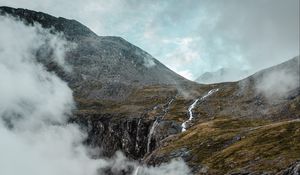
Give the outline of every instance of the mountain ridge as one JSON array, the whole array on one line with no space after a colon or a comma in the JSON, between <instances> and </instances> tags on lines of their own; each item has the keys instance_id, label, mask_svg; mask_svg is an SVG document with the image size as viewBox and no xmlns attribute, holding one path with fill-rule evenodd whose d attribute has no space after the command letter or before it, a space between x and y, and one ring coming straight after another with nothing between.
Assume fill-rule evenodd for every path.
<instances>
[{"instance_id":1,"label":"mountain ridge","mask_svg":"<svg viewBox=\"0 0 300 175\"><path fill-rule=\"evenodd\" d=\"M186 83L191 84L192 82L175 73L146 52L122 38L113 36L98 36L85 26L74 20L69 20L61 17L57 18L47 14L24 9L16 9L8 7L0 7L0 14L5 15L10 15L23 21L28 25L33 25L35 22L41 24L43 28L53 29L52 32L58 31L63 33L67 40L75 43L77 47L67 52L65 60L73 69L71 73L60 70L48 59L49 55L45 55L44 58L39 58L49 69L58 72L63 79L68 82L69 86L73 88L74 92L80 96L87 96L91 99L103 98L115 100L122 100L131 93L131 89L146 85L157 84L177 84ZM81 86L85 83L85 88L75 88Z\"/></svg>"},{"instance_id":2,"label":"mountain ridge","mask_svg":"<svg viewBox=\"0 0 300 175\"><path fill-rule=\"evenodd\" d=\"M216 71L212 72L206 72L202 74L197 78L195 80L196 82L201 83L210 84L214 83L229 82L238 81L243 78L246 78L246 75L250 74L247 72L249 71L236 70L232 70L228 68L221 68Z\"/></svg>"}]
</instances>

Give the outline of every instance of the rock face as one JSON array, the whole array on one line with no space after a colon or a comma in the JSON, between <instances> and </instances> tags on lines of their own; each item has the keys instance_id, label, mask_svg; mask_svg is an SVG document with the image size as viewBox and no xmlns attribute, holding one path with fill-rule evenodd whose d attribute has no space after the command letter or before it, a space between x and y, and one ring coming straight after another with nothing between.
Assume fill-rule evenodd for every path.
<instances>
[{"instance_id":1,"label":"rock face","mask_svg":"<svg viewBox=\"0 0 300 175\"><path fill-rule=\"evenodd\" d=\"M276 175L299 175L300 173L300 161L298 161L294 163L289 167L285 170L284 170Z\"/></svg>"},{"instance_id":2,"label":"rock face","mask_svg":"<svg viewBox=\"0 0 300 175\"><path fill-rule=\"evenodd\" d=\"M141 118L129 118L117 119L116 120L117 116L113 116L108 114L99 116L100 115L89 115L85 116L77 116L73 121L79 123L82 128L87 132L89 136L86 142L86 144L93 147L97 147L100 145L101 151L100 155L110 157L114 155L116 151L122 150L122 151L126 156L136 160L140 159L144 155L146 154L147 148L146 149L147 136L150 128L153 121L149 120L145 120Z\"/></svg>"}]
</instances>

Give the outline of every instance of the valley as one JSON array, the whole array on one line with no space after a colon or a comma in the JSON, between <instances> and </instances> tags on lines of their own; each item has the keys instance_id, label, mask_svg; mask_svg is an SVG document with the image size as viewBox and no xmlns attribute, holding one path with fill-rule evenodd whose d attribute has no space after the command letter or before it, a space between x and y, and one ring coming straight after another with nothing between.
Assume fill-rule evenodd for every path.
<instances>
[{"instance_id":1,"label":"valley","mask_svg":"<svg viewBox=\"0 0 300 175\"><path fill-rule=\"evenodd\" d=\"M225 174L237 175L274 174L295 175L300 172L300 101L299 56L282 63L258 72L240 81L209 84L200 84L186 79L172 71L146 52L119 37L111 36L98 36L88 28L76 21L52 16L45 13L7 7L0 7L0 15L10 15L21 20L27 25L38 23L44 28L63 34L69 42L73 43L77 46L69 50L66 55L66 62L73 70L69 72L64 70L51 59L51 51L43 50L37 53L38 61L44 65L47 70L55 74L67 83L72 90L76 106L68 122L78 124L82 130L87 133L87 139L83 142L90 147L101 148L95 157L113 157L117 151L123 152L126 157L143 165L157 166L175 159L182 159L188 165L193 175L208 174L212 175ZM267 79L279 72L295 78L294 83L279 91L272 91L277 87L284 86L286 82ZM269 89L261 88L261 84L272 84ZM132 170L129 174L139 175L139 169Z\"/></svg>"}]
</instances>

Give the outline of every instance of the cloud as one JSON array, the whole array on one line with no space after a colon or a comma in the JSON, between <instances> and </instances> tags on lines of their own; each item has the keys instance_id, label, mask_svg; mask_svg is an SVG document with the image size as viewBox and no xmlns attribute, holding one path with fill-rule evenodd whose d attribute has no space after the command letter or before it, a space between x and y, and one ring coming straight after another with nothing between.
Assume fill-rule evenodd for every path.
<instances>
[{"instance_id":1,"label":"cloud","mask_svg":"<svg viewBox=\"0 0 300 175\"><path fill-rule=\"evenodd\" d=\"M192 38L186 37L188 38L176 38L172 40L166 40L168 39L163 40L163 42L169 44L173 44L177 49L172 52L168 53L166 56L167 59L172 59L173 61L169 64L173 65L170 67L174 67L177 68L182 64L191 64L197 60L199 57L200 59L200 53L194 49L195 47L195 41L199 39L195 38Z\"/></svg>"},{"instance_id":2,"label":"cloud","mask_svg":"<svg viewBox=\"0 0 300 175\"><path fill-rule=\"evenodd\" d=\"M172 160L171 162L162 164L158 167L148 167L143 165L139 165L135 162L129 161L121 152L117 152L115 156L112 159L108 160L108 162L111 172L115 174L121 174L120 172L124 173L125 172L132 172L132 175L190 175L190 171L187 166L186 166L182 160ZM103 168L99 173L101 173L106 170L104 169Z\"/></svg>"},{"instance_id":3,"label":"cloud","mask_svg":"<svg viewBox=\"0 0 300 175\"><path fill-rule=\"evenodd\" d=\"M0 82L0 135L1 139L0 150L0 163L1 165L0 174L11 175L34 175L38 174L49 175L63 175L67 174L80 175L92 175L105 174L105 170L110 169L114 171L121 171L126 170L133 171L135 167L139 166L137 162L132 162L125 158L121 153L117 153L116 156L110 159L105 158L93 159L91 154L92 150L82 144L86 138L86 134L82 131L78 125L67 122L74 108L74 102L71 89L68 86L66 82L64 82L53 73L47 71L45 67L40 63L40 59L48 59L53 61L62 66L66 64L63 59L66 52L72 44L63 39L63 35L55 35L37 25L29 27L20 22L8 17L0 17ZM189 170L183 161L175 161L155 168L141 166L141 173L138 175L153 175L161 172L166 175L183 174L188 174ZM54 54L47 54L43 55L37 54L42 50L47 52L47 48L52 50Z\"/></svg>"},{"instance_id":4,"label":"cloud","mask_svg":"<svg viewBox=\"0 0 300 175\"><path fill-rule=\"evenodd\" d=\"M148 68L152 67L156 65L154 61L151 57L146 57L144 60L144 61L143 65Z\"/></svg>"},{"instance_id":5,"label":"cloud","mask_svg":"<svg viewBox=\"0 0 300 175\"><path fill-rule=\"evenodd\" d=\"M245 1L235 0L229 0L225 2L221 0L209 1L211 0L189 0L185 1L175 0L160 1L114 0L108 2L103 0L72 1L44 0L33 0L29 2L22 0L2 0L2 4L17 7L23 7L46 12L56 16L61 16L78 20L92 29L100 35L114 35L121 36L133 43L144 49L169 67L174 70L189 70L196 77L205 72L210 72L215 71L221 68L234 68L239 75L239 70L248 70L249 73L274 65L291 58L299 54L299 0L249 0ZM189 38L200 38L193 41L187 52L175 53L184 49L184 45L164 42L164 41L177 39L182 40ZM192 59L193 64L176 64L181 58L183 62L188 59Z\"/></svg>"},{"instance_id":6,"label":"cloud","mask_svg":"<svg viewBox=\"0 0 300 175\"><path fill-rule=\"evenodd\" d=\"M271 100L286 97L292 91L300 87L299 67L300 63L299 56L295 62L295 64L299 64L297 65L291 65L296 67L296 69L290 69L287 67L272 70L264 73L260 76L256 77L255 82L255 86L257 93L262 94L266 97Z\"/></svg>"},{"instance_id":7,"label":"cloud","mask_svg":"<svg viewBox=\"0 0 300 175\"><path fill-rule=\"evenodd\" d=\"M192 73L188 70L179 71L173 70L176 72L180 75L188 79L189 80L194 80L195 78Z\"/></svg>"},{"instance_id":8,"label":"cloud","mask_svg":"<svg viewBox=\"0 0 300 175\"><path fill-rule=\"evenodd\" d=\"M139 57L143 58L143 65L148 68L152 67L156 65L154 58L146 52L144 51L139 50L135 50L135 54L141 56Z\"/></svg>"},{"instance_id":9,"label":"cloud","mask_svg":"<svg viewBox=\"0 0 300 175\"><path fill-rule=\"evenodd\" d=\"M9 18L1 17L0 20L1 27L0 32L0 38L1 42L0 47L0 81L3 82L0 86L0 133L2 140L0 147L0 152L1 156L0 161L3 166L0 171L0 174L6 174L10 175L19 174L43 174L47 175L60 174L95 174L96 167L98 167L95 160L90 159L81 143L85 137L81 132L76 125L66 124L68 118L74 105L71 89L65 83L52 73L47 72L44 67L35 60L35 56L39 48L43 46L46 31L42 31L41 27L26 27L21 22L17 22ZM59 45L66 42L54 36L56 44ZM62 52L61 48L56 52ZM50 32L47 37L51 37ZM49 47L54 46L50 43ZM56 46L51 49L57 49Z\"/></svg>"},{"instance_id":10,"label":"cloud","mask_svg":"<svg viewBox=\"0 0 300 175\"><path fill-rule=\"evenodd\" d=\"M159 168L153 167L143 167L139 168L138 175L158 175L177 175L190 174L190 172L186 165L181 162L182 161L176 161L174 160L167 164L162 164Z\"/></svg>"},{"instance_id":11,"label":"cloud","mask_svg":"<svg viewBox=\"0 0 300 175\"><path fill-rule=\"evenodd\" d=\"M161 41L166 44L172 45L175 49L166 54L164 59L169 61L163 61L164 65L165 64L180 75L190 80L192 80L195 78L191 68L195 62L202 62L201 57L201 51L194 48L198 47L194 44L200 39L198 38L188 38L190 37L185 38L164 39Z\"/></svg>"}]
</instances>

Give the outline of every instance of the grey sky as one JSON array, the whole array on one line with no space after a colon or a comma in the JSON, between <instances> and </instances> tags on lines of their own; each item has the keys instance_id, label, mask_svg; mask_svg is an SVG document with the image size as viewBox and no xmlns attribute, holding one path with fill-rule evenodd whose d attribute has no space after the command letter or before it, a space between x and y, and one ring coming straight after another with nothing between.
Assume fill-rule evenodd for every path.
<instances>
[{"instance_id":1,"label":"grey sky","mask_svg":"<svg viewBox=\"0 0 300 175\"><path fill-rule=\"evenodd\" d=\"M0 0L0 5L27 8L52 14L52 15L75 19L86 25L100 35L115 35L120 36L145 50L175 71L188 78L193 79L207 71L215 71L220 68L233 68L237 70L248 70L252 72L268 67L289 59L299 54L299 0L184 0L153 1L129 0L114 0L110 1L102 0L74 0L70 1L48 0Z\"/></svg>"}]
</instances>

